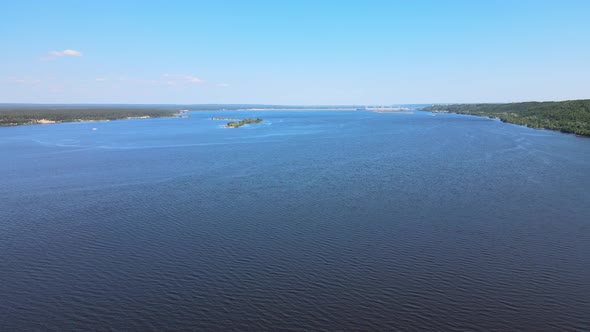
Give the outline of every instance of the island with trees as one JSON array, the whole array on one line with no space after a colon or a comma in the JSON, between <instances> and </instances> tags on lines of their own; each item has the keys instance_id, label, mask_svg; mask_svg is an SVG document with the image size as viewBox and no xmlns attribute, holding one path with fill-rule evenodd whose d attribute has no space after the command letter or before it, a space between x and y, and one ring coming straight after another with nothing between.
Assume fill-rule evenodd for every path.
<instances>
[{"instance_id":1,"label":"island with trees","mask_svg":"<svg viewBox=\"0 0 590 332\"><path fill-rule=\"evenodd\" d=\"M254 118L256 119L250 118L245 118L247 119L242 119L238 121L231 121L227 123L224 127L225 128L238 128L244 125L248 124L259 123L263 121L263 119L259 118Z\"/></svg>"},{"instance_id":2,"label":"island with trees","mask_svg":"<svg viewBox=\"0 0 590 332\"><path fill-rule=\"evenodd\" d=\"M504 122L527 126L533 128L556 130L566 133L571 133L583 136L590 136L590 100L570 100L572 101L550 102L530 102L495 104L464 104L434 105L423 108L422 110L438 113L452 113L473 115L499 119Z\"/></svg>"}]
</instances>

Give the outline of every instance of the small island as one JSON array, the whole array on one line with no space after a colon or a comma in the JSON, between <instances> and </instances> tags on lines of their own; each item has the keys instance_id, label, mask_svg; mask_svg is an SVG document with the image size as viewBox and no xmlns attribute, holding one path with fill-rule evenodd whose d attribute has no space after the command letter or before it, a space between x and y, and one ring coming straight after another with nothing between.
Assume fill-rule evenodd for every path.
<instances>
[{"instance_id":1,"label":"small island","mask_svg":"<svg viewBox=\"0 0 590 332\"><path fill-rule=\"evenodd\" d=\"M245 118L247 119L242 119L238 121L231 121L227 123L224 127L225 128L237 128L247 124L258 123L262 122L264 120L260 118L253 119L251 118Z\"/></svg>"}]
</instances>

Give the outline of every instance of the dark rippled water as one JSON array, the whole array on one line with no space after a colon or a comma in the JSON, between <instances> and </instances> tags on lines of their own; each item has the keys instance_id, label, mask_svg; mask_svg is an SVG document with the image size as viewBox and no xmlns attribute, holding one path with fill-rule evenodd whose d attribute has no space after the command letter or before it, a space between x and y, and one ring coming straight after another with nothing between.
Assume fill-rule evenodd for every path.
<instances>
[{"instance_id":1,"label":"dark rippled water","mask_svg":"<svg viewBox=\"0 0 590 332\"><path fill-rule=\"evenodd\" d=\"M495 331L590 330L590 140L548 131L534 130L477 117L423 113L407 114L378 114L367 112L191 112L191 119L158 119L0 128L0 330L222 330L396 330ZM261 116L265 122L237 129L223 129L208 117L219 115Z\"/></svg>"}]
</instances>

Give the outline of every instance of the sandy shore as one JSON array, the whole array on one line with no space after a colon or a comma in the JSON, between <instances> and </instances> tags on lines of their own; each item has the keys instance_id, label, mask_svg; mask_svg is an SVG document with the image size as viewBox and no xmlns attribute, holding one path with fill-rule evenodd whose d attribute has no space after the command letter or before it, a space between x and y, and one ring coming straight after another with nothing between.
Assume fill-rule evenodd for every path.
<instances>
[{"instance_id":1,"label":"sandy shore","mask_svg":"<svg viewBox=\"0 0 590 332\"><path fill-rule=\"evenodd\" d=\"M41 119L37 120L34 120L33 123L36 124L53 124L57 123L56 121L45 119Z\"/></svg>"}]
</instances>

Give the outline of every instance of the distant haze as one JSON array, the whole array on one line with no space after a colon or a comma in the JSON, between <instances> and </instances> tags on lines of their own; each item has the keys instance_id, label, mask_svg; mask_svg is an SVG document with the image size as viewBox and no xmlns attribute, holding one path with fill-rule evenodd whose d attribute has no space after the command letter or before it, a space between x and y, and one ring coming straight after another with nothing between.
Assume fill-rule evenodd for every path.
<instances>
[{"instance_id":1,"label":"distant haze","mask_svg":"<svg viewBox=\"0 0 590 332\"><path fill-rule=\"evenodd\" d=\"M0 25L3 46L0 55L0 103L192 103L337 104L377 104L479 102L505 102L580 99L590 99L590 1L298 1L124 1L3 1Z\"/></svg>"}]
</instances>

